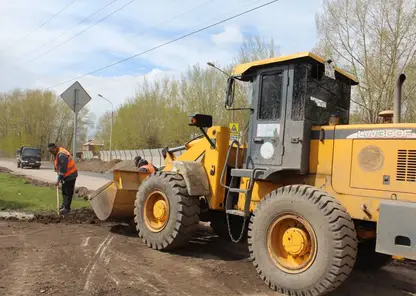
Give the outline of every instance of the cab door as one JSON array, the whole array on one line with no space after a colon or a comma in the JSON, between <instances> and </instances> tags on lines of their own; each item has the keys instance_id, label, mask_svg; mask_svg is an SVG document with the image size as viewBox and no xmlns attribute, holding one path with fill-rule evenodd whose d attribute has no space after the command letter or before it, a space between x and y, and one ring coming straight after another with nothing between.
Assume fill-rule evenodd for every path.
<instances>
[{"instance_id":1,"label":"cab door","mask_svg":"<svg viewBox=\"0 0 416 296\"><path fill-rule=\"evenodd\" d=\"M287 87L288 83L288 67L285 66L262 72L257 76L256 91L253 102L255 111L251 115L251 128L250 157L249 161L253 167L272 166L281 166L282 164L284 133L285 123Z\"/></svg>"}]
</instances>

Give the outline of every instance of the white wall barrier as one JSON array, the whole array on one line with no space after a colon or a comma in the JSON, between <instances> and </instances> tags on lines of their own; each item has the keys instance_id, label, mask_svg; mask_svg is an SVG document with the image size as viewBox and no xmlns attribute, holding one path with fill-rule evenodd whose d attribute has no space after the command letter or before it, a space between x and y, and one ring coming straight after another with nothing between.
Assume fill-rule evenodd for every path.
<instances>
[{"instance_id":1,"label":"white wall barrier","mask_svg":"<svg viewBox=\"0 0 416 296\"><path fill-rule=\"evenodd\" d=\"M123 160L134 160L135 157L140 156L148 161L157 167L165 166L164 159L162 153L162 148L159 149L149 149L127 150L116 150L112 151L111 156L112 154L112 159ZM82 159L86 159L86 160L90 159L97 158L103 161L110 161L110 151L100 151L97 156L93 156L93 153L89 151L84 151L82 154ZM180 155L184 152L182 151L178 152L175 152L175 155Z\"/></svg>"}]
</instances>

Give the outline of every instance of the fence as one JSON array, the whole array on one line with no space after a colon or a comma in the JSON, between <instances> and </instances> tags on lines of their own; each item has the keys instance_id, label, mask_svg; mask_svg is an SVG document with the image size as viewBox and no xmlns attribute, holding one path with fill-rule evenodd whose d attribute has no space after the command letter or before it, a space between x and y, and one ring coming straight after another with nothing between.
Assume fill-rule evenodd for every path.
<instances>
[{"instance_id":1,"label":"fence","mask_svg":"<svg viewBox=\"0 0 416 296\"><path fill-rule=\"evenodd\" d=\"M112 151L111 155L112 155L111 159L124 160L134 160L135 157L140 156L148 161L157 167L160 167L165 165L164 159L162 153L162 148L158 149L149 149L127 150L116 150ZM110 151L100 151L98 155L93 155L93 153L89 151L82 151L82 159L99 159L105 161L110 161ZM175 155L180 155L184 151L180 151L175 153Z\"/></svg>"}]
</instances>

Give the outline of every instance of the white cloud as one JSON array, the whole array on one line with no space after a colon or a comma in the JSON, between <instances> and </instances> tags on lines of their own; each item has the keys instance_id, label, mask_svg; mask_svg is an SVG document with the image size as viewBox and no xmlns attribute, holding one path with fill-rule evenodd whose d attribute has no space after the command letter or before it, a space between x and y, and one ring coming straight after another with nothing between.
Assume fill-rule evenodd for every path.
<instances>
[{"instance_id":1,"label":"white cloud","mask_svg":"<svg viewBox=\"0 0 416 296\"><path fill-rule=\"evenodd\" d=\"M78 0L46 25L38 27L70 2L68 1L37 0L35 6L33 0L20 0L18 1L0 1L0 29L0 44L0 91L8 91L15 87L27 88L40 87L49 87L60 82L82 75L190 32L258 5L260 1L248 0L158 0L151 2L136 1L80 35L36 60L19 67L15 66L48 51L67 39L84 30L111 12L129 2L131 0L118 0L90 19L41 49L33 52L33 50L62 34L85 18L113 0ZM143 55L110 68L78 79L94 99L88 105L98 117L111 107L96 96L99 92L117 105L134 95L139 81L144 74L148 73L149 79L155 79L161 74L177 75L191 64L213 61L223 64L228 63L235 55L236 46L246 34L257 35L268 38L273 37L283 54L312 49L315 42L315 13L321 4L321 0L299 0L298 5L293 5L293 1L282 0L272 5L250 13L208 30ZM52 88L59 94L73 82L69 82ZM27 39L26 35L36 29ZM20 40L15 46L9 46Z\"/></svg>"},{"instance_id":2,"label":"white cloud","mask_svg":"<svg viewBox=\"0 0 416 296\"><path fill-rule=\"evenodd\" d=\"M243 40L243 35L238 25L234 25L226 27L224 31L220 33L212 35L211 37L213 41L215 44L220 46L224 45L228 45L237 43L241 43Z\"/></svg>"}]
</instances>

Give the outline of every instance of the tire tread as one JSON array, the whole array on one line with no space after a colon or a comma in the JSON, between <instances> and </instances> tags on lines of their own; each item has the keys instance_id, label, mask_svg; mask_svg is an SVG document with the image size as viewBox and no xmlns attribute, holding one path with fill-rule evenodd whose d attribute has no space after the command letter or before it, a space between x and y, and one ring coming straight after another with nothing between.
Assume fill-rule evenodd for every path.
<instances>
[{"instance_id":1,"label":"tire tread","mask_svg":"<svg viewBox=\"0 0 416 296\"><path fill-rule=\"evenodd\" d=\"M138 212L139 204L139 198L136 198L134 211L136 227L139 237L143 240L145 244L154 249L159 250L171 250L185 246L191 239L197 228L199 221L200 208L198 199L188 195L186 184L181 175L158 171L150 175L146 178L145 182L152 178L161 178L168 182L171 188L173 193L176 197L179 210L175 213L176 215L175 225L172 232L162 239L162 243L153 241L145 236L145 225L140 224L139 210ZM170 199L169 202L173 202Z\"/></svg>"},{"instance_id":2,"label":"tire tread","mask_svg":"<svg viewBox=\"0 0 416 296\"><path fill-rule=\"evenodd\" d=\"M280 188L266 195L263 200L259 203L250 220L248 238L250 258L257 271L260 276L271 289L287 295L295 295L299 296L308 295L319 295L329 293L335 289L348 277L354 266L357 252L357 240L355 226L350 216L343 205L325 192L309 185L291 185ZM334 236L333 242L334 256L331 263L331 267L327 271L325 275L313 286L308 289L290 291L282 287L279 287L278 283L272 283L270 279L264 274L255 257L252 236L253 224L256 220L256 216L261 214L263 208L268 206L270 201L278 196L287 194L296 195L296 197L308 200L318 208L331 226L329 230Z\"/></svg>"}]
</instances>

